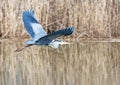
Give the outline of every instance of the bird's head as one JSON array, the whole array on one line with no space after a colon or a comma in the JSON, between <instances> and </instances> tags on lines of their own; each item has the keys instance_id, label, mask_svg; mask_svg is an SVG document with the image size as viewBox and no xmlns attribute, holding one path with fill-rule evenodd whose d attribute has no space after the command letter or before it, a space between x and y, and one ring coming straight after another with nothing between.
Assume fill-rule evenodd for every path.
<instances>
[{"instance_id":1,"label":"bird's head","mask_svg":"<svg viewBox=\"0 0 120 85\"><path fill-rule=\"evenodd\" d=\"M61 43L61 45L66 44L71 44L68 42L64 42L58 39L54 40L50 43L51 48L52 47L53 48L58 48Z\"/></svg>"}]
</instances>

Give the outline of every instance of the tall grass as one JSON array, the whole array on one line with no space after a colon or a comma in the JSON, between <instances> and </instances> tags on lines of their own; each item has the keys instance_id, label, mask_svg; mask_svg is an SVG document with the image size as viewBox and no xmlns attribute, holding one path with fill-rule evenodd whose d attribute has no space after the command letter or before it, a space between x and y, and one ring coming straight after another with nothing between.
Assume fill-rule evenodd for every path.
<instances>
[{"instance_id":1,"label":"tall grass","mask_svg":"<svg viewBox=\"0 0 120 85\"><path fill-rule=\"evenodd\" d=\"M71 26L75 27L75 32L73 36L73 37L77 38L80 34L84 33L92 37L93 38L103 38L120 37L120 31L119 26L120 28L119 21L119 0L26 0L28 1L22 0L1 0L0 11L0 35L5 38L6 37L24 37L26 36L26 32L24 29L23 23L21 18L22 14L23 11L29 9L34 9L35 13L35 15L40 23L42 24L46 31L47 31L48 28L52 30L62 29L63 28Z\"/></svg>"}]
</instances>

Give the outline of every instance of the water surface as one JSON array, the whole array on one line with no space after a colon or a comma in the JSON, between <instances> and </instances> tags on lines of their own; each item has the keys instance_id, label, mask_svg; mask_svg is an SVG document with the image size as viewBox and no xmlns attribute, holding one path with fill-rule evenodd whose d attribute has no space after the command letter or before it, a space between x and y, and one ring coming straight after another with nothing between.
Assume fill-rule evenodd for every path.
<instances>
[{"instance_id":1,"label":"water surface","mask_svg":"<svg viewBox=\"0 0 120 85\"><path fill-rule=\"evenodd\" d=\"M0 85L120 85L120 43L111 43L107 42L97 43L91 42L82 44L78 43L72 43L74 44L60 46L58 49L54 49L50 47L32 46L20 52L14 52L14 51L17 47L21 47L24 46L20 43L12 42L5 41L0 43Z\"/></svg>"}]
</instances>

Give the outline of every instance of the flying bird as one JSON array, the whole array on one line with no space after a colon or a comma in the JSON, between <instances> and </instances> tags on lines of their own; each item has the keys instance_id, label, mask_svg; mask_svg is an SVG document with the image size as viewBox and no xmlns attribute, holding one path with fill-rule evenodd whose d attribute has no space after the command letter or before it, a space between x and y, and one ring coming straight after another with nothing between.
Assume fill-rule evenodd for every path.
<instances>
[{"instance_id":1,"label":"flying bird","mask_svg":"<svg viewBox=\"0 0 120 85\"><path fill-rule=\"evenodd\" d=\"M25 47L21 49L17 49L16 51L20 51L27 47L34 45L47 46L51 46L53 48L58 48L60 44L70 44L67 42L65 42L59 39L57 39L58 37L63 36L67 36L72 34L74 30L74 28L72 27L70 27L56 31L55 31L51 33L47 34L41 25L36 19L34 15L34 11L32 10L28 10L24 11L22 15L22 19L24 23L25 28L29 35L32 39L31 40L27 40L26 42L26 46Z\"/></svg>"}]
</instances>

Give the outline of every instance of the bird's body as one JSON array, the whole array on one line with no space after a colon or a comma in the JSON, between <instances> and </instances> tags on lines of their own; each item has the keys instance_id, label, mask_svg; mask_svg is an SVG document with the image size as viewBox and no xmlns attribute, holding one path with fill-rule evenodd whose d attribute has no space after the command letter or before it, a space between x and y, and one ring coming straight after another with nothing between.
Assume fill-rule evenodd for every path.
<instances>
[{"instance_id":1,"label":"bird's body","mask_svg":"<svg viewBox=\"0 0 120 85\"><path fill-rule=\"evenodd\" d=\"M68 44L67 42L63 42L63 41L55 38L62 36L67 36L72 34L74 30L74 29L75 28L71 27L64 29L60 30L47 34L43 28L35 18L34 15L34 11L32 10L26 10L28 11L24 11L22 17L24 24L25 27L27 32L28 32L32 39L33 40L30 40L26 41L27 46L26 47L33 45L48 46L50 46L54 48L58 48L59 46L59 44Z\"/></svg>"},{"instance_id":2,"label":"bird's body","mask_svg":"<svg viewBox=\"0 0 120 85\"><path fill-rule=\"evenodd\" d=\"M26 44L29 45L34 45L47 46L51 46L53 48L58 48L59 46L59 44L70 44L67 42L63 42L62 40L58 39L56 39L57 37L65 35L64 36L70 35L72 32L72 30L70 30L74 28L66 28L66 29L61 30L53 32L53 33L46 35L38 39L35 38L35 39L30 40L26 41ZM67 31L68 34L64 33ZM57 44L58 44L58 45L57 46Z\"/></svg>"}]
</instances>

